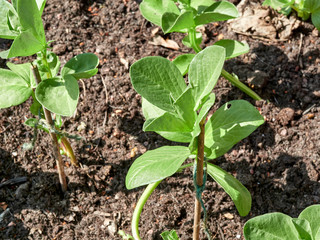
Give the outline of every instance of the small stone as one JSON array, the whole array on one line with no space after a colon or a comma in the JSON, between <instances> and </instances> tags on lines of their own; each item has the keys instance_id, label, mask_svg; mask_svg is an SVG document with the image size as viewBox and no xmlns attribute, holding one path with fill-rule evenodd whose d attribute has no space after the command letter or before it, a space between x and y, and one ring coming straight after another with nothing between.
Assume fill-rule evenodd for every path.
<instances>
[{"instance_id":1,"label":"small stone","mask_svg":"<svg viewBox=\"0 0 320 240\"><path fill-rule=\"evenodd\" d=\"M60 55L66 52L67 46L64 44L56 44L58 45L54 45L53 50L54 53L58 55Z\"/></svg>"},{"instance_id":2,"label":"small stone","mask_svg":"<svg viewBox=\"0 0 320 240\"><path fill-rule=\"evenodd\" d=\"M269 77L270 76L266 73L262 71L258 70L256 70L256 71L248 73L247 78L248 83L251 87L258 88L262 88L267 84Z\"/></svg>"},{"instance_id":3,"label":"small stone","mask_svg":"<svg viewBox=\"0 0 320 240\"><path fill-rule=\"evenodd\" d=\"M277 119L280 123L283 126L288 125L290 121L292 121L294 117L295 113L293 109L291 108L286 108L282 109L279 113L277 117Z\"/></svg>"},{"instance_id":4,"label":"small stone","mask_svg":"<svg viewBox=\"0 0 320 240\"><path fill-rule=\"evenodd\" d=\"M225 212L224 217L228 219L232 219L235 217L230 213L226 213Z\"/></svg>"},{"instance_id":5,"label":"small stone","mask_svg":"<svg viewBox=\"0 0 320 240\"><path fill-rule=\"evenodd\" d=\"M15 192L15 195L17 199L21 199L25 197L24 196L28 195L29 185L28 181L27 183L25 183L19 186Z\"/></svg>"},{"instance_id":6,"label":"small stone","mask_svg":"<svg viewBox=\"0 0 320 240\"><path fill-rule=\"evenodd\" d=\"M288 132L287 133L287 129L283 129L280 131L280 135L283 137L285 137L286 136Z\"/></svg>"}]
</instances>

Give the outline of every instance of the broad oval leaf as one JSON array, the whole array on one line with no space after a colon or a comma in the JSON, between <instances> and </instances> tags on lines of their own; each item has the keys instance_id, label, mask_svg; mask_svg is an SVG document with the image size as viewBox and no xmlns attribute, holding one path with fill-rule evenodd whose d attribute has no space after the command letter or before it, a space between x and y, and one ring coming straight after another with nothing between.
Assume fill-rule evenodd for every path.
<instances>
[{"instance_id":1,"label":"broad oval leaf","mask_svg":"<svg viewBox=\"0 0 320 240\"><path fill-rule=\"evenodd\" d=\"M226 153L234 145L244 138L248 136L259 126L264 123L264 118L260 115L259 111L248 102L243 100L235 100L229 102L225 104L216 111L208 121L205 127L205 143L206 147L210 148L212 152L210 156L206 156L210 159L214 159Z\"/></svg>"},{"instance_id":2,"label":"broad oval leaf","mask_svg":"<svg viewBox=\"0 0 320 240\"><path fill-rule=\"evenodd\" d=\"M14 57L23 56L30 56L44 49L45 45L35 37L31 30L30 29L20 33L14 40L11 46L8 50L0 52L0 57L6 59Z\"/></svg>"},{"instance_id":3,"label":"broad oval leaf","mask_svg":"<svg viewBox=\"0 0 320 240\"><path fill-rule=\"evenodd\" d=\"M177 7L174 2L175 1L169 0L143 0L141 4L140 5L140 10L144 18L156 25L161 26L161 19L163 14L167 12L168 13L173 13L177 15L181 14L180 13L179 9Z\"/></svg>"},{"instance_id":4,"label":"broad oval leaf","mask_svg":"<svg viewBox=\"0 0 320 240\"><path fill-rule=\"evenodd\" d=\"M97 67L99 63L99 59L98 58L95 54L91 53L84 53L76 56L69 60L64 66L61 71L61 76L71 75L78 80L79 79L85 78L89 78L95 75L98 71Z\"/></svg>"},{"instance_id":5,"label":"broad oval leaf","mask_svg":"<svg viewBox=\"0 0 320 240\"><path fill-rule=\"evenodd\" d=\"M246 222L244 226L244 231L243 229L245 239L248 240L266 239L267 240L287 240L300 239L297 230L296 230L291 217L282 213L270 213L255 217Z\"/></svg>"},{"instance_id":6,"label":"broad oval leaf","mask_svg":"<svg viewBox=\"0 0 320 240\"><path fill-rule=\"evenodd\" d=\"M183 93L187 86L179 70L172 62L167 59L160 57L146 57L139 60L132 65L130 69L130 75L132 84L135 90L144 98L152 104L166 111L174 112L173 102Z\"/></svg>"},{"instance_id":7,"label":"broad oval leaf","mask_svg":"<svg viewBox=\"0 0 320 240\"><path fill-rule=\"evenodd\" d=\"M189 68L189 66L191 62L195 55L196 54L184 54L177 57L172 61L177 67L183 76L188 72Z\"/></svg>"},{"instance_id":8,"label":"broad oval leaf","mask_svg":"<svg viewBox=\"0 0 320 240\"><path fill-rule=\"evenodd\" d=\"M20 76L17 74L11 71L3 69L0 69L0 108L6 108L20 104L27 100L31 95L32 94L32 90L28 83Z\"/></svg>"},{"instance_id":9,"label":"broad oval leaf","mask_svg":"<svg viewBox=\"0 0 320 240\"><path fill-rule=\"evenodd\" d=\"M248 53L250 49L248 45L248 44L233 40L225 39L218 41L213 45L221 46L225 48L226 50L226 59L228 59L236 57L245 53Z\"/></svg>"},{"instance_id":10,"label":"broad oval leaf","mask_svg":"<svg viewBox=\"0 0 320 240\"><path fill-rule=\"evenodd\" d=\"M320 8L318 9L312 13L311 18L313 24L318 30L319 32L320 30Z\"/></svg>"},{"instance_id":11,"label":"broad oval leaf","mask_svg":"<svg viewBox=\"0 0 320 240\"><path fill-rule=\"evenodd\" d=\"M311 229L312 233L312 237L315 239L320 239L320 206L318 203L317 205L313 205L308 207L301 212L298 218L307 220L310 224Z\"/></svg>"},{"instance_id":12,"label":"broad oval leaf","mask_svg":"<svg viewBox=\"0 0 320 240\"><path fill-rule=\"evenodd\" d=\"M195 27L195 24L193 18L193 12L191 11L186 11L178 15L177 15L173 13L165 13L162 15L161 22L161 27L164 33L166 34L172 32L185 32L186 29L190 28Z\"/></svg>"},{"instance_id":13,"label":"broad oval leaf","mask_svg":"<svg viewBox=\"0 0 320 240\"><path fill-rule=\"evenodd\" d=\"M225 48L218 46L210 46L203 50L194 57L190 64L189 71L189 83L193 90L193 94L195 103L195 107L194 110L197 110L203 103L203 102L213 89L221 73L225 59Z\"/></svg>"},{"instance_id":14,"label":"broad oval leaf","mask_svg":"<svg viewBox=\"0 0 320 240\"><path fill-rule=\"evenodd\" d=\"M157 149L148 151L138 158L135 161L131 166L127 174L126 179L126 185L127 189L132 189L140 186L149 184L166 178L174 174L188 157L190 153L188 148L183 146L164 146Z\"/></svg>"},{"instance_id":15,"label":"broad oval leaf","mask_svg":"<svg viewBox=\"0 0 320 240\"><path fill-rule=\"evenodd\" d=\"M237 9L232 3L224 1L220 1L222 2L216 2L210 6L205 9L201 14L195 17L195 23L197 26L213 22L222 21L223 21L231 19L238 17L238 11Z\"/></svg>"},{"instance_id":16,"label":"broad oval leaf","mask_svg":"<svg viewBox=\"0 0 320 240\"><path fill-rule=\"evenodd\" d=\"M24 79L27 84L33 88L35 87L35 82L33 74L31 70L31 65L30 63L20 64L14 64L10 62L8 62L7 65L9 69Z\"/></svg>"},{"instance_id":17,"label":"broad oval leaf","mask_svg":"<svg viewBox=\"0 0 320 240\"><path fill-rule=\"evenodd\" d=\"M67 75L62 78L55 78L47 79L41 82L36 89L36 97L39 102L47 109L52 112L62 116L72 116L75 112L78 101L79 95L79 87L76 79L71 75Z\"/></svg>"},{"instance_id":18,"label":"broad oval leaf","mask_svg":"<svg viewBox=\"0 0 320 240\"><path fill-rule=\"evenodd\" d=\"M214 164L208 163L207 166L207 171L210 176L220 185L231 198L235 205L238 211L241 216L246 216L249 212L251 208L251 205L252 201L250 193L247 189L246 187L245 187L235 178L233 176Z\"/></svg>"}]
</instances>

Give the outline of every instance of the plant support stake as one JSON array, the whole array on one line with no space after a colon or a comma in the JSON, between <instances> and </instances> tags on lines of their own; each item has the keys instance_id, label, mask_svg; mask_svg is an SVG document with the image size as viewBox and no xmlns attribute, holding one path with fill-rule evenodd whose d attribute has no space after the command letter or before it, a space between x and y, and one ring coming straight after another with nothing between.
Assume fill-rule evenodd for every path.
<instances>
[{"instance_id":1,"label":"plant support stake","mask_svg":"<svg viewBox=\"0 0 320 240\"><path fill-rule=\"evenodd\" d=\"M201 131L199 136L198 139L198 150L196 162L196 188L202 186L203 184L203 177L204 173L203 169L204 163L204 148L205 128L205 117L200 123L200 127ZM201 208L201 204L198 198L196 196L195 201L194 224L193 231L193 240L199 240L200 228Z\"/></svg>"},{"instance_id":2,"label":"plant support stake","mask_svg":"<svg viewBox=\"0 0 320 240\"><path fill-rule=\"evenodd\" d=\"M66 177L64 171L63 162L62 157L60 153L60 149L57 137L55 133L51 132L50 131L50 135L52 140L54 157L55 157L58 170L59 178L59 183L60 181L62 191L65 192L67 191L67 186ZM41 78L37 67L38 66L32 65L32 71L37 85L41 82ZM44 107L43 108L46 120L50 126L54 126L54 123L52 119L51 112Z\"/></svg>"}]
</instances>

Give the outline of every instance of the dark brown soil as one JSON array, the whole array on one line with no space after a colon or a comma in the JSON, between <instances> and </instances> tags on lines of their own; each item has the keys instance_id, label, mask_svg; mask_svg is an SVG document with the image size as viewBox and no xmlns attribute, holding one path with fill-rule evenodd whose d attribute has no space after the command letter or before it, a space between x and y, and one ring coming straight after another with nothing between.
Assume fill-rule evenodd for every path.
<instances>
[{"instance_id":1,"label":"dark brown soil","mask_svg":"<svg viewBox=\"0 0 320 240\"><path fill-rule=\"evenodd\" d=\"M64 129L72 133L82 135L87 140L72 144L83 167L77 169L66 164L69 186L68 192L64 195L60 192L54 159L50 150L50 138L45 134L40 134L34 151L24 152L21 146L32 139L32 130L22 124L26 118L31 116L28 110L30 100L20 106L0 110L0 182L27 176L27 182L0 187L0 215L5 208L9 209L0 224L0 239L121 239L117 233L120 229L130 234L130 223L134 207L144 188L128 191L125 187L125 177L129 167L135 159L147 150L172 143L153 133L145 133L141 130L144 119L141 114L140 98L131 86L126 62L130 65L140 58L151 55L159 55L171 59L180 54L192 51L181 45L182 34L170 34L163 37L175 40L181 47L177 51L150 44L155 27L141 17L136 1L128 0L118 1L50 0L43 15L48 40L55 40L53 49L61 58L62 64L75 55L84 52L95 52L100 58L99 73L91 79L80 81L81 94L77 112L74 118L65 119ZM319 104L320 90L320 41L318 33L310 23L303 23L295 30L287 41L269 40L232 32L226 23L206 25L203 47L210 45L221 37L248 41L251 50L248 54L226 63L226 67L230 72L234 72L244 81L258 69L265 79L263 88L254 88L266 101L255 102L221 78L215 89L217 96L216 108L227 101L235 99L245 99L256 105L265 117L266 123L222 157L214 162L238 178L252 193L253 202L251 214L244 218L239 216L230 197L210 178L203 196L208 213L208 224L215 239L243 239L242 226L250 217L269 212L280 211L295 217L307 206L320 202L320 108ZM147 203L140 220L141 239L160 239L159 234L165 230L176 229L181 239L191 239L192 231L194 196L191 170L187 170L162 182ZM2 50L8 47L8 42L1 42L0 46ZM86 126L80 133L76 128L81 124Z\"/></svg>"}]
</instances>

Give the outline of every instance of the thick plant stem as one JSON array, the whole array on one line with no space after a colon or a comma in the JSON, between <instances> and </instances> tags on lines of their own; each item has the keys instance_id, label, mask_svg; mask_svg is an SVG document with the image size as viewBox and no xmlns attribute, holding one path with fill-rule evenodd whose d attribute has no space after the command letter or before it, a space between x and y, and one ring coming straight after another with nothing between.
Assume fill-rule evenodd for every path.
<instances>
[{"instance_id":1,"label":"thick plant stem","mask_svg":"<svg viewBox=\"0 0 320 240\"><path fill-rule=\"evenodd\" d=\"M163 180L161 180L154 183L148 185L148 186L144 191L140 198L139 199L134 211L132 219L131 227L132 229L132 234L135 240L139 240L141 239L139 233L139 222L141 213L144 206L146 202L152 193L155 189L161 182Z\"/></svg>"},{"instance_id":2,"label":"thick plant stem","mask_svg":"<svg viewBox=\"0 0 320 240\"><path fill-rule=\"evenodd\" d=\"M203 184L203 180L204 170L203 168L204 164L204 148L205 128L205 119L203 119L200 123L200 127L201 131L199 136L198 137L198 149L196 163L196 183L200 188ZM201 205L200 201L196 198L195 199L195 206L194 217L193 236L193 240L199 240L200 227L201 209Z\"/></svg>"},{"instance_id":3,"label":"thick plant stem","mask_svg":"<svg viewBox=\"0 0 320 240\"><path fill-rule=\"evenodd\" d=\"M66 176L64 172L63 161L60 152L60 148L56 134L52 132L50 132L51 137L53 146L53 152L55 157L58 170L59 177L59 181L61 185L62 191L65 192L67 191L67 187ZM46 120L50 126L53 126L54 124L50 111L43 107L43 109L45 116ZM33 65L32 69L37 86L41 81L41 78L37 67Z\"/></svg>"},{"instance_id":4,"label":"thick plant stem","mask_svg":"<svg viewBox=\"0 0 320 240\"><path fill-rule=\"evenodd\" d=\"M255 100L261 100L261 97L248 87L231 74L226 71L227 70L222 69L221 75L235 86L248 95Z\"/></svg>"}]
</instances>

